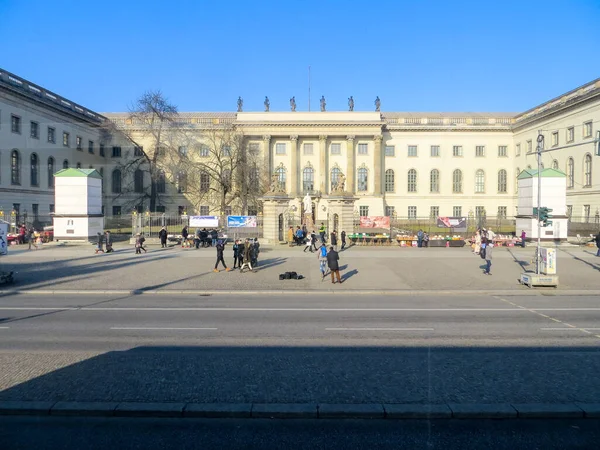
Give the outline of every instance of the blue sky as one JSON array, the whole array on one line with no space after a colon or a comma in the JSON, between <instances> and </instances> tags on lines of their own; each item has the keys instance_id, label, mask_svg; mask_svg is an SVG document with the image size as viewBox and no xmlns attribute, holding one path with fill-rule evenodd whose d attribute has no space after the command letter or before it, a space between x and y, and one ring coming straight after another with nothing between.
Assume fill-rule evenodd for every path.
<instances>
[{"instance_id":1,"label":"blue sky","mask_svg":"<svg viewBox=\"0 0 600 450\"><path fill-rule=\"evenodd\" d=\"M523 111L600 76L600 0L442 1L339 1L335 0L225 1L130 1L0 0L0 66L96 111L124 111L144 90L159 89L182 111L235 111L237 96L243 96L245 111L261 111L265 94L269 96L272 110L289 110L289 98L295 94L299 110L308 110L308 66L311 65L311 109L316 109L321 95L326 97L329 110L346 110L349 95L355 98L355 110L372 110L375 96L381 97L382 111Z\"/></svg>"}]
</instances>

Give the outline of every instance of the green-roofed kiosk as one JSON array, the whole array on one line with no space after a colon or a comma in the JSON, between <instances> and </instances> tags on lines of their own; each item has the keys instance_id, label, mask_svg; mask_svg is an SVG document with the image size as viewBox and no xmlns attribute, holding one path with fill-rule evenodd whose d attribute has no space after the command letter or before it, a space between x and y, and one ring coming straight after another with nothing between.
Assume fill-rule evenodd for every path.
<instances>
[{"instance_id":1,"label":"green-roofed kiosk","mask_svg":"<svg viewBox=\"0 0 600 450\"><path fill-rule=\"evenodd\" d=\"M103 232L104 224L104 217L102 213L102 177L99 172L94 169L87 169L67 168L54 173L55 181L55 210L53 218L55 240L77 240L82 241L94 239L98 232Z\"/></svg>"}]
</instances>

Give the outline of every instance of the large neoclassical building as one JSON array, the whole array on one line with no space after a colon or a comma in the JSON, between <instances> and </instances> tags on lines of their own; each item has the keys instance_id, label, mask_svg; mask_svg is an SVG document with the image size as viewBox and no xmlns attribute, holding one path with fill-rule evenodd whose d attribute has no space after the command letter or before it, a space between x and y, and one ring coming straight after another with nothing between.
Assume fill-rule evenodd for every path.
<instances>
[{"instance_id":1,"label":"large neoclassical building","mask_svg":"<svg viewBox=\"0 0 600 450\"><path fill-rule=\"evenodd\" d=\"M537 168L534 152L539 131L544 135L546 149L558 148L542 155L543 166L561 169L567 176L567 212L575 219L585 221L595 217L600 206L600 169L594 161L594 139L600 126L600 80L595 80L522 113L459 113L363 111L290 111L202 113L182 112L177 121L197 138L199 145L186 147L187 157L203 159L202 137L216 126L235 130L260 161L256 169L269 178L274 174L291 210L301 210L301 200L308 192L315 203L315 220L326 220L328 205L341 175L345 180L345 190L354 197L355 215L370 216L390 215L400 218L481 215L512 218L517 215L517 174L525 168ZM122 167L147 145L142 135L136 137L135 126L127 113L107 113L99 114L6 71L0 70L0 208L4 211L29 211L31 215L52 213L53 197L52 171L68 166L99 169L104 177L104 211L106 216L130 213L133 195L122 190L125 185L142 186L151 183L144 170L136 174L123 172ZM225 210L207 197L204 204L168 175L155 211L176 215L184 211L190 214L258 214L262 207L260 202L251 204L230 203ZM109 121L134 139L103 133L102 121ZM135 207L144 212L150 205L142 199Z\"/></svg>"}]
</instances>

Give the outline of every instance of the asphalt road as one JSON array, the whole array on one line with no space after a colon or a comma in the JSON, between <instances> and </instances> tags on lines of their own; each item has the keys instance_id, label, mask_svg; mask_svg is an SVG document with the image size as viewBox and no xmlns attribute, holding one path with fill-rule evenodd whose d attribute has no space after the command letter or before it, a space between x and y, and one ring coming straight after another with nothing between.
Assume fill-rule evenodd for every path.
<instances>
[{"instance_id":1,"label":"asphalt road","mask_svg":"<svg viewBox=\"0 0 600 450\"><path fill-rule=\"evenodd\" d=\"M324 420L233 420L153 419L47 418L13 417L0 420L0 441L4 450L27 450L40 447L47 450L70 449L139 449L148 450L173 448L190 449L331 449L349 450L356 449L478 449L482 448L497 449L595 449L600 439L600 421L591 419L577 420L475 421L471 420L393 421L348 420L344 421Z\"/></svg>"},{"instance_id":2,"label":"asphalt road","mask_svg":"<svg viewBox=\"0 0 600 450\"><path fill-rule=\"evenodd\" d=\"M510 296L348 296L308 294L304 296L156 296L148 295L119 297L79 295L56 297L34 296L0 296L0 400L163 401L215 402L394 403L597 402L600 397L600 306L596 297Z\"/></svg>"}]
</instances>

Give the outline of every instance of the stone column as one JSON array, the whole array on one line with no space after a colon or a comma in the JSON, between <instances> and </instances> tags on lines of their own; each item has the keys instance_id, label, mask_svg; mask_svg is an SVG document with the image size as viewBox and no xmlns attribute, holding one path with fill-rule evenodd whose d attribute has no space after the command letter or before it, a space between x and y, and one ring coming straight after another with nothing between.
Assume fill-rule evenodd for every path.
<instances>
[{"instance_id":1,"label":"stone column","mask_svg":"<svg viewBox=\"0 0 600 450\"><path fill-rule=\"evenodd\" d=\"M327 182L328 169L327 164L327 137L328 136L324 135L319 136L320 158L320 163L319 167L320 173L320 190L322 195L326 195L328 191Z\"/></svg>"},{"instance_id":2,"label":"stone column","mask_svg":"<svg viewBox=\"0 0 600 450\"><path fill-rule=\"evenodd\" d=\"M346 177L346 191L355 194L355 175L356 171L355 164L355 145L354 147L355 136L349 134L346 139L347 139L347 167L345 175Z\"/></svg>"},{"instance_id":3,"label":"stone column","mask_svg":"<svg viewBox=\"0 0 600 450\"><path fill-rule=\"evenodd\" d=\"M291 197L296 197L299 191L298 184L298 175L299 171L298 164L298 135L290 135L291 147L291 156L290 179L290 187Z\"/></svg>"},{"instance_id":4,"label":"stone column","mask_svg":"<svg viewBox=\"0 0 600 450\"><path fill-rule=\"evenodd\" d=\"M273 168L271 154L271 135L263 135L263 149L264 165L266 171L267 169L269 183L274 169Z\"/></svg>"},{"instance_id":5,"label":"stone column","mask_svg":"<svg viewBox=\"0 0 600 450\"><path fill-rule=\"evenodd\" d=\"M382 194L382 151L381 153L382 135L377 135L373 137L374 141L374 179L374 189L373 194L377 196Z\"/></svg>"}]
</instances>

